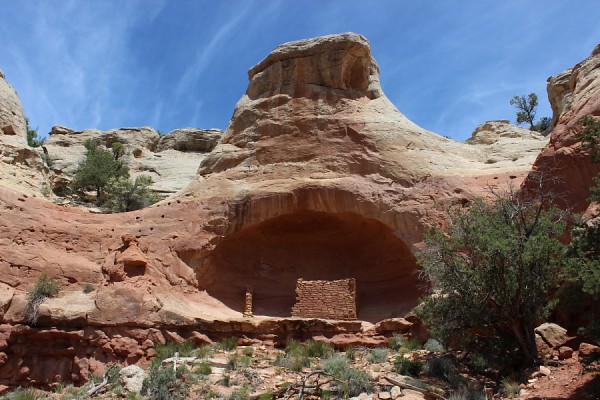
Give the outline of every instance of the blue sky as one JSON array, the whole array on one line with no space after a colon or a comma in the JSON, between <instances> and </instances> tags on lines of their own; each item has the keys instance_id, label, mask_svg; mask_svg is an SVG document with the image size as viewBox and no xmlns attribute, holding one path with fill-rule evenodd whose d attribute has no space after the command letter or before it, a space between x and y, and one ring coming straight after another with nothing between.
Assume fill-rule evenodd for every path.
<instances>
[{"instance_id":1,"label":"blue sky","mask_svg":"<svg viewBox=\"0 0 600 400\"><path fill-rule=\"evenodd\" d=\"M26 1L0 0L2 15L0 27L0 66L9 82L17 89L32 125L45 135L53 125L65 125L77 130L88 128L106 129L129 126L151 126L164 132L181 127L226 128L236 103L247 87L247 70L283 42L327 34L351 31L363 34L370 40L373 53L380 66L383 90L400 111L422 127L459 140L465 140L478 124L491 119L514 119L515 112L509 104L511 96L536 92L540 98L539 116L552 115L546 94L546 79L586 58L600 39L600 0L477 0L360 1L348 0L230 0L216 1L186 0L54 0Z\"/></svg>"}]
</instances>

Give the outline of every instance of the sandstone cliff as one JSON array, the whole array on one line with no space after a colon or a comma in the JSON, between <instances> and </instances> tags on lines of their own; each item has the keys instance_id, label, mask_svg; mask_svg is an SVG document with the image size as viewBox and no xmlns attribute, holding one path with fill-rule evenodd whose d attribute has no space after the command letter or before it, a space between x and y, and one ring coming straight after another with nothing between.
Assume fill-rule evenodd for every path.
<instances>
[{"instance_id":1,"label":"sandstone cliff","mask_svg":"<svg viewBox=\"0 0 600 400\"><path fill-rule=\"evenodd\" d=\"M572 207L575 212L580 212L585 210L589 203L588 199L592 182L592 178L600 172L600 166L590 162L590 152L582 149L578 136L581 131L579 120L586 115L600 117L600 44L598 44L589 57L576 65L557 75L548 79L548 94L553 111L553 128L550 141L536 159L533 170L551 175L555 179L554 190L563 196L564 205Z\"/></svg>"},{"instance_id":2,"label":"sandstone cliff","mask_svg":"<svg viewBox=\"0 0 600 400\"><path fill-rule=\"evenodd\" d=\"M217 129L207 130L192 128L177 129L161 137L157 131L150 127L128 128L121 128L104 131L90 129L79 132L75 132L68 128L58 126L53 128L43 147L48 156L51 173L50 178L54 192L60 193L63 187L71 181L79 163L84 159L86 151L84 144L87 139L97 140L102 146L110 149L113 143L120 142L125 146L126 152L122 159L129 166L132 177L142 174L150 175L154 182L152 189L167 195L173 194L188 184L195 176L198 166L208 152L212 151L223 132Z\"/></svg>"},{"instance_id":3,"label":"sandstone cliff","mask_svg":"<svg viewBox=\"0 0 600 400\"><path fill-rule=\"evenodd\" d=\"M37 149L30 148L27 144L26 137L26 124L23 107L17 93L5 79L4 75L0 70L0 185L24 192L31 195L36 194L41 195L48 192L46 177L47 169Z\"/></svg>"},{"instance_id":4,"label":"sandstone cliff","mask_svg":"<svg viewBox=\"0 0 600 400\"><path fill-rule=\"evenodd\" d=\"M274 339L295 334L332 336L363 331L362 323L290 319L297 279L318 280L356 279L358 319L374 322L407 314L421 295L414 252L427 226L442 219L444 207L466 205L476 196L487 196L487 185L519 184L529 170L534 153L545 145L545 138L513 135L511 127L491 125L475 134L476 145L461 143L437 135L412 123L385 97L367 39L359 35L348 33L282 44L249 72L249 88L239 101L225 134L209 131L182 145L207 153L189 153L200 163L193 181L174 196L143 210L115 215L96 215L60 207L5 186L0 188L0 324L0 383L44 383L57 379L39 369L51 364L59 379L88 379L88 374L115 358L127 363L143 362L153 355L153 345L168 338L193 338L200 341L223 334ZM100 138L108 145L117 138L132 149L130 161L136 170L149 172L153 162L169 152L180 158L179 133L161 139L151 127L74 133L58 128L45 146L59 171L73 170L85 136ZM42 272L61 281L60 295L43 303L37 328L22 325L27 319L26 295ZM242 317L246 288L253 287L253 318ZM91 293L82 292L88 283L94 287ZM25 340L39 345L25 347ZM155 165L157 176L163 167Z\"/></svg>"}]
</instances>

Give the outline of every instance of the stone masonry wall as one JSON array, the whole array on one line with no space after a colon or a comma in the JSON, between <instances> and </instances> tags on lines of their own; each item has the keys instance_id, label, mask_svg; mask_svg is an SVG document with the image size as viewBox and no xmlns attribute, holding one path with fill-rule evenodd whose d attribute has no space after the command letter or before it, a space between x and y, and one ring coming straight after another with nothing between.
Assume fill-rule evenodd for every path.
<instances>
[{"instance_id":1,"label":"stone masonry wall","mask_svg":"<svg viewBox=\"0 0 600 400\"><path fill-rule=\"evenodd\" d=\"M354 320L357 318L356 295L356 287L355 278L331 281L316 280L312 281L304 280L300 278L297 282L296 289L296 302L292 309L292 316L296 317L315 318L333 319L340 320Z\"/></svg>"}]
</instances>

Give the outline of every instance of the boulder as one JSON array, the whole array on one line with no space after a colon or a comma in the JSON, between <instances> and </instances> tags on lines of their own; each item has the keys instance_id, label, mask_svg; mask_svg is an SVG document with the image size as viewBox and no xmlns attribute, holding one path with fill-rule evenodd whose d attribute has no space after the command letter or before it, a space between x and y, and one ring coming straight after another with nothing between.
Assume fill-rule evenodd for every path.
<instances>
[{"instance_id":1,"label":"boulder","mask_svg":"<svg viewBox=\"0 0 600 400\"><path fill-rule=\"evenodd\" d=\"M144 380L146 376L146 372L140 367L136 365L132 365L122 368L119 372L119 380L124 389L128 392L139 393L141 392Z\"/></svg>"},{"instance_id":2,"label":"boulder","mask_svg":"<svg viewBox=\"0 0 600 400\"><path fill-rule=\"evenodd\" d=\"M159 152L170 149L185 152L211 152L215 147L222 136L223 131L216 129L207 129L209 130L194 128L183 128L179 129L176 129L161 137L158 143L156 151Z\"/></svg>"},{"instance_id":3,"label":"boulder","mask_svg":"<svg viewBox=\"0 0 600 400\"><path fill-rule=\"evenodd\" d=\"M580 361L586 361L590 360L594 358L600 358L600 347L589 343L582 342L579 346L578 350L578 354Z\"/></svg>"},{"instance_id":4,"label":"boulder","mask_svg":"<svg viewBox=\"0 0 600 400\"><path fill-rule=\"evenodd\" d=\"M555 348L560 346L568 341L567 330L556 324L552 323L545 323L534 329L535 333L541 336L541 337L550 347Z\"/></svg>"},{"instance_id":5,"label":"boulder","mask_svg":"<svg viewBox=\"0 0 600 400\"><path fill-rule=\"evenodd\" d=\"M558 349L558 353L559 359L564 360L572 357L573 353L573 349L571 347L567 346L562 346Z\"/></svg>"},{"instance_id":6,"label":"boulder","mask_svg":"<svg viewBox=\"0 0 600 400\"><path fill-rule=\"evenodd\" d=\"M392 318L390 319L386 319L378 322L375 326L375 331L379 333L388 332L405 332L409 330L413 325L413 323L408 321L403 318Z\"/></svg>"}]
</instances>

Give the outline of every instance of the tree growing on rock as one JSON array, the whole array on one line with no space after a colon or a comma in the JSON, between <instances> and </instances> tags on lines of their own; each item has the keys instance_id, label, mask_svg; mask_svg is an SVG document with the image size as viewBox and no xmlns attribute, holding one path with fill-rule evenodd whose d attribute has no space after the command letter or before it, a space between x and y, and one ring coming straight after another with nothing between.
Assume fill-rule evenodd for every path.
<instances>
[{"instance_id":1,"label":"tree growing on rock","mask_svg":"<svg viewBox=\"0 0 600 400\"><path fill-rule=\"evenodd\" d=\"M556 238L564 232L567 213L552 207L553 196L544 189L542 176L533 196L518 192L510 187L506 193L500 194L492 190L496 198L491 202L476 200L469 209L454 209L449 212L450 224L446 231L434 229L425 236L426 248L418 254L418 260L423 269L423 277L430 286L431 292L420 305L420 313L435 334L448 343L456 342L457 338L474 338L477 332L497 341L517 342L525 364L534 363L538 357L534 328L547 314L552 306L551 295L559 283L561 274L560 257L564 245Z\"/></svg>"},{"instance_id":2,"label":"tree growing on rock","mask_svg":"<svg viewBox=\"0 0 600 400\"><path fill-rule=\"evenodd\" d=\"M123 177L129 177L129 171L125 164L119 160L113 152L101 149L96 141L89 139L84 144L87 151L85 159L79 165L70 187L76 192L82 193L91 190L95 190L97 199L101 200L104 194L104 190L106 186L111 178L117 179Z\"/></svg>"},{"instance_id":3,"label":"tree growing on rock","mask_svg":"<svg viewBox=\"0 0 600 400\"><path fill-rule=\"evenodd\" d=\"M509 103L517 109L516 125L520 125L527 122L530 126L529 130L544 133L550 126L551 122L551 118L545 117L540 118L536 124L535 117L537 113L538 101L538 97L535 93L531 93L526 96L514 96Z\"/></svg>"},{"instance_id":4,"label":"tree growing on rock","mask_svg":"<svg viewBox=\"0 0 600 400\"><path fill-rule=\"evenodd\" d=\"M510 104L517 109L517 114L516 123L519 125L525 123L530 123L530 130L534 130L534 122L538 104L538 98L535 93L531 93L526 96L515 96L510 100Z\"/></svg>"},{"instance_id":5,"label":"tree growing on rock","mask_svg":"<svg viewBox=\"0 0 600 400\"><path fill-rule=\"evenodd\" d=\"M147 175L141 175L132 180L124 176L118 178L114 177L109 180L105 189L106 197L103 207L104 210L111 213L132 211L140 209L154 203L159 200L158 195L150 188L153 182L151 177Z\"/></svg>"}]
</instances>

